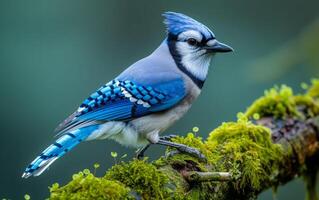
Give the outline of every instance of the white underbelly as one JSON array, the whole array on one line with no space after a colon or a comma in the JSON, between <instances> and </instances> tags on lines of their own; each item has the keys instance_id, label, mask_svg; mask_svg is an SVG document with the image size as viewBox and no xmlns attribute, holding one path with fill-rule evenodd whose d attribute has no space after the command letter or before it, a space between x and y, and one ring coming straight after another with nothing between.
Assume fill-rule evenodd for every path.
<instances>
[{"instance_id":1,"label":"white underbelly","mask_svg":"<svg viewBox=\"0 0 319 200\"><path fill-rule=\"evenodd\" d=\"M93 132L86 140L105 139L112 139L116 141L125 146L135 147L139 147L144 146L148 143L147 134L155 131L156 133L160 134L178 120L186 113L190 106L189 104L180 104L171 109L160 113L154 114L149 115L135 119L129 122L111 121L104 124L100 125L99 129Z\"/></svg>"},{"instance_id":2,"label":"white underbelly","mask_svg":"<svg viewBox=\"0 0 319 200\"><path fill-rule=\"evenodd\" d=\"M140 134L144 135L151 132L155 130L158 130L160 134L164 131L178 120L187 112L191 105L181 104L174 107L174 108L167 111L162 111L164 112L149 115L136 119L132 120L130 123L135 129L139 131Z\"/></svg>"}]
</instances>

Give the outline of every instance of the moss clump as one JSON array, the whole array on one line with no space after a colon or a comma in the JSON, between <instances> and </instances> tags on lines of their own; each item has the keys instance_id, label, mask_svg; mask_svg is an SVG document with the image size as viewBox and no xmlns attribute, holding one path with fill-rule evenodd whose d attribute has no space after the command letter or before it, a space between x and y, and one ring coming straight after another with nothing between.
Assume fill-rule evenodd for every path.
<instances>
[{"instance_id":1,"label":"moss clump","mask_svg":"<svg viewBox=\"0 0 319 200\"><path fill-rule=\"evenodd\" d=\"M298 95L294 96L293 91L290 87L283 85L280 87L275 87L265 91L265 95L258 99L246 110L245 115L250 118L257 120L262 117L272 116L276 118L297 117L301 117L301 111L308 116L312 117L319 114L319 103L316 99L319 95L319 79L314 79L307 93L303 95ZM303 106L305 109L306 110L300 110L300 106Z\"/></svg>"},{"instance_id":2,"label":"moss clump","mask_svg":"<svg viewBox=\"0 0 319 200\"><path fill-rule=\"evenodd\" d=\"M196 137L193 133L189 133L184 137L177 137L172 139L173 142L184 144L188 146L198 148L200 150L205 151L206 149L201 137Z\"/></svg>"},{"instance_id":3,"label":"moss clump","mask_svg":"<svg viewBox=\"0 0 319 200\"><path fill-rule=\"evenodd\" d=\"M313 79L312 82L312 84L308 90L308 95L315 98L319 98L319 79Z\"/></svg>"},{"instance_id":4,"label":"moss clump","mask_svg":"<svg viewBox=\"0 0 319 200\"><path fill-rule=\"evenodd\" d=\"M50 192L51 194L49 199L56 200L73 199L79 200L84 199L82 200L93 199L110 199L114 200L121 199L129 199L129 192L130 190L121 183L118 182L95 177L88 169L82 170L84 171L73 175L72 180L66 185L62 187L59 187L59 184L55 183L50 188Z\"/></svg>"},{"instance_id":5,"label":"moss clump","mask_svg":"<svg viewBox=\"0 0 319 200\"><path fill-rule=\"evenodd\" d=\"M205 171L228 172L232 173L234 180L229 183L229 191L233 189L246 196L252 196L266 186L277 181L272 179L279 171L280 159L283 155L283 151L280 145L272 144L270 130L262 126L254 125L244 114L240 114L237 122L232 122L224 123L209 134L207 141L203 141L200 137L197 137L190 133L185 137L178 137L173 139L173 141L197 148L206 156L208 163L202 163L195 158L184 154L178 154L168 158L166 161L173 166L177 165L181 166L185 170ZM219 194L217 190L214 194L208 192L215 189L216 183L212 182L198 183L198 184L189 191L189 195L193 197L198 195L202 198L204 194L211 194L208 198L216 198L221 197L226 194ZM219 184L219 188L227 188L226 184ZM192 168L188 168L190 163Z\"/></svg>"},{"instance_id":6,"label":"moss clump","mask_svg":"<svg viewBox=\"0 0 319 200\"><path fill-rule=\"evenodd\" d=\"M245 114L247 117L251 117L257 114L261 117L268 116L273 116L277 118L284 118L288 116L294 116L298 115L295 102L293 97L293 91L290 87L283 85L280 87L276 87L269 89L271 90L266 90L264 96L256 100L247 110Z\"/></svg>"},{"instance_id":7,"label":"moss clump","mask_svg":"<svg viewBox=\"0 0 319 200\"><path fill-rule=\"evenodd\" d=\"M302 108L304 113L308 115L309 117L313 117L319 114L319 102L317 101L309 95L298 95L294 97L294 99L296 106L303 106Z\"/></svg>"},{"instance_id":8,"label":"moss clump","mask_svg":"<svg viewBox=\"0 0 319 200\"><path fill-rule=\"evenodd\" d=\"M170 196L172 191L166 186L169 180L167 176L159 170L153 165L148 163L143 160L138 160L136 159L132 161L127 163L122 162L119 164L112 167L105 175L104 179L111 180L115 180L120 182L129 187L137 193L143 197L143 199L164 199Z\"/></svg>"},{"instance_id":9,"label":"moss clump","mask_svg":"<svg viewBox=\"0 0 319 200\"><path fill-rule=\"evenodd\" d=\"M208 163L211 156L211 152L206 148L206 144L203 141L201 137L196 137L193 133L189 133L184 137L177 137L172 139L172 141L177 143L186 145L190 147L193 147L197 149L203 154L206 155L204 156L208 159ZM171 164L175 162L184 162L191 161L194 163L196 163L196 167L197 167L202 171L207 171L203 165L203 163L198 160L198 158L185 154L178 154L173 157L170 157L167 159L169 162ZM169 148L168 151L173 150L175 150L171 148Z\"/></svg>"},{"instance_id":10,"label":"moss clump","mask_svg":"<svg viewBox=\"0 0 319 200\"><path fill-rule=\"evenodd\" d=\"M187 146L196 148L203 154L204 154L207 159L207 163L201 161L197 158L186 154L177 154L173 156L169 157L165 159L166 163L173 167L174 169L183 173L183 171L197 171L206 172L211 170L213 171L211 163L213 163L214 159L212 152L207 148L207 144L203 141L201 137L196 137L193 133L189 133L184 137L177 137L172 139L174 142L187 145ZM218 194L215 192L211 192L216 190L215 183L207 181L208 182L199 182L195 184L191 185L191 186L185 196L185 191L179 193L183 194L183 199L217 199ZM169 151L175 150L170 148L166 151L171 152ZM196 133L197 131L192 130ZM217 187L220 188L222 187ZM185 186L184 189L185 190Z\"/></svg>"},{"instance_id":11,"label":"moss clump","mask_svg":"<svg viewBox=\"0 0 319 200\"><path fill-rule=\"evenodd\" d=\"M249 121L246 117L242 116L237 122L228 122L223 124L210 133L206 144L208 149L210 149L215 160L212 160L219 171L231 171L235 177L237 185L234 185L236 189L240 188L244 190L248 188L251 191L258 191L266 184L270 184L272 174L278 172L279 163L278 163L283 153L283 151L280 146L272 143L270 130L262 126L255 125Z\"/></svg>"}]
</instances>

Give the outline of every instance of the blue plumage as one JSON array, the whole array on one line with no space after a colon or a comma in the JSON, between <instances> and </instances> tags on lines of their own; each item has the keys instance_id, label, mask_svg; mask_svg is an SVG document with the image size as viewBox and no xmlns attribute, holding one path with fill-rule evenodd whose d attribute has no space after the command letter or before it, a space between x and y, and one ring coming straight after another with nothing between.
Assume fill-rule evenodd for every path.
<instances>
[{"instance_id":1,"label":"blue plumage","mask_svg":"<svg viewBox=\"0 0 319 200\"><path fill-rule=\"evenodd\" d=\"M32 174L37 175L42 173L50 164L70 150L75 146L88 137L92 131L96 130L99 127L96 125L92 125L94 126L89 126L72 131L69 133L64 135L57 140L40 154L26 169L24 173L27 176Z\"/></svg>"},{"instance_id":2,"label":"blue plumage","mask_svg":"<svg viewBox=\"0 0 319 200\"><path fill-rule=\"evenodd\" d=\"M63 122L59 127L58 132L62 133L86 126L88 121L90 121L90 126L95 120L98 125L102 122L116 120L130 120L133 118L140 117L150 113L164 110L169 108L182 99L184 95L184 91L176 92L173 93L172 88L176 88L179 85L183 84L182 80L176 80L154 87L150 86L138 85L129 80L124 81L114 80L99 89L88 97L81 105L76 112L69 117L67 121Z\"/></svg>"},{"instance_id":3,"label":"blue plumage","mask_svg":"<svg viewBox=\"0 0 319 200\"><path fill-rule=\"evenodd\" d=\"M180 13L170 12L166 12L162 15L165 17L164 23L166 24L168 33L173 33L171 34L177 35L188 30L196 30L203 34L206 38L215 38L215 36L213 32L204 25L193 19L185 15Z\"/></svg>"},{"instance_id":4,"label":"blue plumage","mask_svg":"<svg viewBox=\"0 0 319 200\"><path fill-rule=\"evenodd\" d=\"M83 141L108 138L113 139L124 145L136 147L144 146L149 143L156 143L160 142L159 134L183 116L200 93L201 87L205 81L211 57L217 52L228 52L231 48L217 41L214 34L207 27L184 14L169 12L163 14L167 28L168 36L152 54L140 60L129 67L112 81L101 87L82 102L78 109L56 128L59 138L36 158L26 169L22 177L26 178L32 175L38 176L57 159ZM169 145L167 141L161 144ZM172 147L178 147L177 143ZM185 146L180 150L185 150Z\"/></svg>"}]
</instances>

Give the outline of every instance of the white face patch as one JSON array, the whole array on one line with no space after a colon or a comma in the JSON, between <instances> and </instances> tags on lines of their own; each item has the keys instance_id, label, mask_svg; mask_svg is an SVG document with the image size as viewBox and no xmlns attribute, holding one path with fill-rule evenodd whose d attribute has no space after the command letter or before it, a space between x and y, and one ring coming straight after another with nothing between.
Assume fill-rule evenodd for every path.
<instances>
[{"instance_id":1,"label":"white face patch","mask_svg":"<svg viewBox=\"0 0 319 200\"><path fill-rule=\"evenodd\" d=\"M180 54L182 59L181 60L181 61L183 65L187 70L188 71L196 77L201 80L205 80L207 75L210 62L212 55L210 54L206 54L206 50L202 49L202 50L191 48L187 43L183 42L177 42L176 45L177 50Z\"/></svg>"},{"instance_id":2,"label":"white face patch","mask_svg":"<svg viewBox=\"0 0 319 200\"><path fill-rule=\"evenodd\" d=\"M180 40L176 42L176 49L179 54L180 54L181 58L181 62L182 64L186 69L188 71L192 74L197 78L201 80L205 80L208 72L209 65L211 60L212 54L206 54L206 50L196 46L192 46L188 44L185 40ZM185 35L181 36L184 38L186 34L187 36L192 35L192 39L193 37L195 40L194 35L199 34L197 38L201 37L202 39L202 35L195 31L187 31L183 33L180 33Z\"/></svg>"}]
</instances>

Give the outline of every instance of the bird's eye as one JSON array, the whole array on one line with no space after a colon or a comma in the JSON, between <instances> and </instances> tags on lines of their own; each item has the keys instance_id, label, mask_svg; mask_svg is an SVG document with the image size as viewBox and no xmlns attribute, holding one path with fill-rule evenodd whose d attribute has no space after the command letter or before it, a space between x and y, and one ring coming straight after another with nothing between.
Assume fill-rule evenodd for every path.
<instances>
[{"instance_id":1,"label":"bird's eye","mask_svg":"<svg viewBox=\"0 0 319 200\"><path fill-rule=\"evenodd\" d=\"M187 43L192 46L197 46L198 43L196 39L192 38L188 38L190 39L187 39Z\"/></svg>"}]
</instances>

